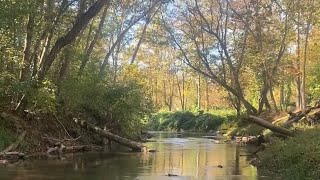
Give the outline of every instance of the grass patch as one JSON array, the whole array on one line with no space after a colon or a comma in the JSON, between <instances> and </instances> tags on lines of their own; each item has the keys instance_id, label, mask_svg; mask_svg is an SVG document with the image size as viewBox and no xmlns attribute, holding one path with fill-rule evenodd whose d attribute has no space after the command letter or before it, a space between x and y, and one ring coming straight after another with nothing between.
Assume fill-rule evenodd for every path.
<instances>
[{"instance_id":1,"label":"grass patch","mask_svg":"<svg viewBox=\"0 0 320 180\"><path fill-rule=\"evenodd\" d=\"M272 142L272 143L266 150L259 153L260 162L259 167L264 169L269 170L279 175L281 179L288 180L302 180L300 179L310 180L319 179L320 175L320 170L319 166L320 162L320 129L318 128L305 130L293 138L282 140L278 139Z\"/></svg>"}]
</instances>

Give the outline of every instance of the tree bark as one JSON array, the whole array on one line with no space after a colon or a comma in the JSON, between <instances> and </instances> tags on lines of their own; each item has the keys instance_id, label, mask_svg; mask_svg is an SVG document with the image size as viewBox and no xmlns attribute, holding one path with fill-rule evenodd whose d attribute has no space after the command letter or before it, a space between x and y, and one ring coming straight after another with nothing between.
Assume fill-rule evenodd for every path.
<instances>
[{"instance_id":1,"label":"tree bark","mask_svg":"<svg viewBox=\"0 0 320 180\"><path fill-rule=\"evenodd\" d=\"M96 31L93 39L90 43L88 49L86 49L86 51L80 67L78 75L79 73L80 77L86 65L89 60L89 59L94 47L98 41L98 40L101 35L101 33L108 10L108 6L107 8L106 6L102 14L99 25Z\"/></svg>"},{"instance_id":2,"label":"tree bark","mask_svg":"<svg viewBox=\"0 0 320 180\"><path fill-rule=\"evenodd\" d=\"M144 147L142 144L138 143L133 141L119 136L95 126L94 125L83 120L81 120L74 118L74 122L75 122L82 127L92 131L101 136L111 140L119 144L132 149L132 151L142 151Z\"/></svg>"},{"instance_id":3,"label":"tree bark","mask_svg":"<svg viewBox=\"0 0 320 180\"><path fill-rule=\"evenodd\" d=\"M141 34L138 42L135 49L131 59L130 64L133 64L134 63L138 52L141 44L144 38L147 28L148 24L150 23L151 19L150 14L148 17L147 15L146 21Z\"/></svg>"},{"instance_id":4,"label":"tree bark","mask_svg":"<svg viewBox=\"0 0 320 180\"><path fill-rule=\"evenodd\" d=\"M64 51L63 54L61 65L59 71L56 86L57 84L57 92L59 96L60 94L63 82L67 76L70 63L70 52L71 52L69 48L66 48L62 51Z\"/></svg>"},{"instance_id":5,"label":"tree bark","mask_svg":"<svg viewBox=\"0 0 320 180\"><path fill-rule=\"evenodd\" d=\"M307 57L308 43L310 30L311 22L311 17L309 17L313 14L309 15L307 22L307 27L306 27L304 49L304 54L303 59L301 65L301 85L300 89L301 95L301 109L303 112L306 108L306 89L305 85L306 87L305 81L306 83L306 65Z\"/></svg>"},{"instance_id":6,"label":"tree bark","mask_svg":"<svg viewBox=\"0 0 320 180\"><path fill-rule=\"evenodd\" d=\"M33 14L29 14L27 26L27 30L26 35L25 45L23 59L23 65L22 69L20 73L20 81L24 81L28 79L30 75L31 56L31 50L33 34L34 20L35 16Z\"/></svg>"},{"instance_id":7,"label":"tree bark","mask_svg":"<svg viewBox=\"0 0 320 180\"><path fill-rule=\"evenodd\" d=\"M271 130L271 131L279 133L286 136L290 136L290 137L294 136L294 133L291 131L287 129L274 125L271 123L260 118L255 116L249 115L249 119L256 123L257 124L261 126Z\"/></svg>"},{"instance_id":8,"label":"tree bark","mask_svg":"<svg viewBox=\"0 0 320 180\"><path fill-rule=\"evenodd\" d=\"M110 3L110 0L98 0L84 13L81 15L67 34L59 38L55 43L48 55L45 59L40 71L39 70L38 76L38 80L40 81L44 80L44 79L54 60L61 49L75 40L75 39L81 31L81 30L85 28L92 18L98 14L103 7Z\"/></svg>"}]
</instances>

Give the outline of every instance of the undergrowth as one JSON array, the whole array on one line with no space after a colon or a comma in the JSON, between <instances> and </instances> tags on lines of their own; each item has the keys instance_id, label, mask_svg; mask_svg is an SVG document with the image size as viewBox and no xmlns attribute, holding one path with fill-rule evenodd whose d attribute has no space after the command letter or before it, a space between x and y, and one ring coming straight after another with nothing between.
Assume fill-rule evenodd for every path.
<instances>
[{"instance_id":1,"label":"undergrowth","mask_svg":"<svg viewBox=\"0 0 320 180\"><path fill-rule=\"evenodd\" d=\"M10 132L12 131L8 130L7 126L3 119L0 118L0 147L0 151L4 150L7 147L12 143L15 141L15 136Z\"/></svg>"},{"instance_id":2,"label":"undergrowth","mask_svg":"<svg viewBox=\"0 0 320 180\"><path fill-rule=\"evenodd\" d=\"M230 113L229 115L230 117L226 115L215 114L209 113L203 113L201 112L195 113L188 111L180 111L176 112L164 112L158 113L152 116L151 117L149 121L148 126L150 130L171 130L198 131L209 131L216 130L226 121L231 117Z\"/></svg>"},{"instance_id":3,"label":"undergrowth","mask_svg":"<svg viewBox=\"0 0 320 180\"><path fill-rule=\"evenodd\" d=\"M320 161L320 131L319 127L314 129L309 129L300 133L295 137L284 140L278 139L274 141L268 146L266 150L259 153L259 157L260 161L259 167L270 171L275 173L279 175L281 179L286 180L312 180L319 179L320 175L320 171L319 167Z\"/></svg>"}]
</instances>

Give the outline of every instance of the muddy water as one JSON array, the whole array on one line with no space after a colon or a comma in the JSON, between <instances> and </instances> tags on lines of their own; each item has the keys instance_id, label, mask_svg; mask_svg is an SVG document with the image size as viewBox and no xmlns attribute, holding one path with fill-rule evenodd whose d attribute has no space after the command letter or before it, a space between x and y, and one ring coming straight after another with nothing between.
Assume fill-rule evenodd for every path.
<instances>
[{"instance_id":1,"label":"muddy water","mask_svg":"<svg viewBox=\"0 0 320 180\"><path fill-rule=\"evenodd\" d=\"M43 179L61 179L94 180L98 179L105 180L267 180L272 178L258 173L256 168L248 164L247 148L231 144L221 144L211 139L199 135L191 134L155 133L154 142L146 143L149 148L157 150L159 152L151 153L132 153L128 152L108 153L90 153L69 155L57 158L41 159L29 160L25 162L4 167L0 167L0 179L28 180ZM177 176L168 176L169 174Z\"/></svg>"}]
</instances>

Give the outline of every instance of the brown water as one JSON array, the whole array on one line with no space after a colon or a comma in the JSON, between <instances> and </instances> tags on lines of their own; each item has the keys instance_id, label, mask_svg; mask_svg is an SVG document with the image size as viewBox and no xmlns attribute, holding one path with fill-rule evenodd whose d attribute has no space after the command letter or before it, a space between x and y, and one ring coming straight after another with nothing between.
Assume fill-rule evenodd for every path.
<instances>
[{"instance_id":1,"label":"brown water","mask_svg":"<svg viewBox=\"0 0 320 180\"><path fill-rule=\"evenodd\" d=\"M150 148L159 151L155 153L132 153L128 152L116 153L91 153L68 155L64 157L45 159L29 160L22 163L0 168L0 179L29 180L63 179L92 180L100 179L107 180L267 180L272 178L259 175L256 168L248 164L248 156L242 156L248 153L246 148L231 144L219 144L208 138L203 138L199 135L164 133L156 133L155 142L145 143ZM177 176L166 176L169 174L179 175ZM220 164L222 168L218 167Z\"/></svg>"}]
</instances>

